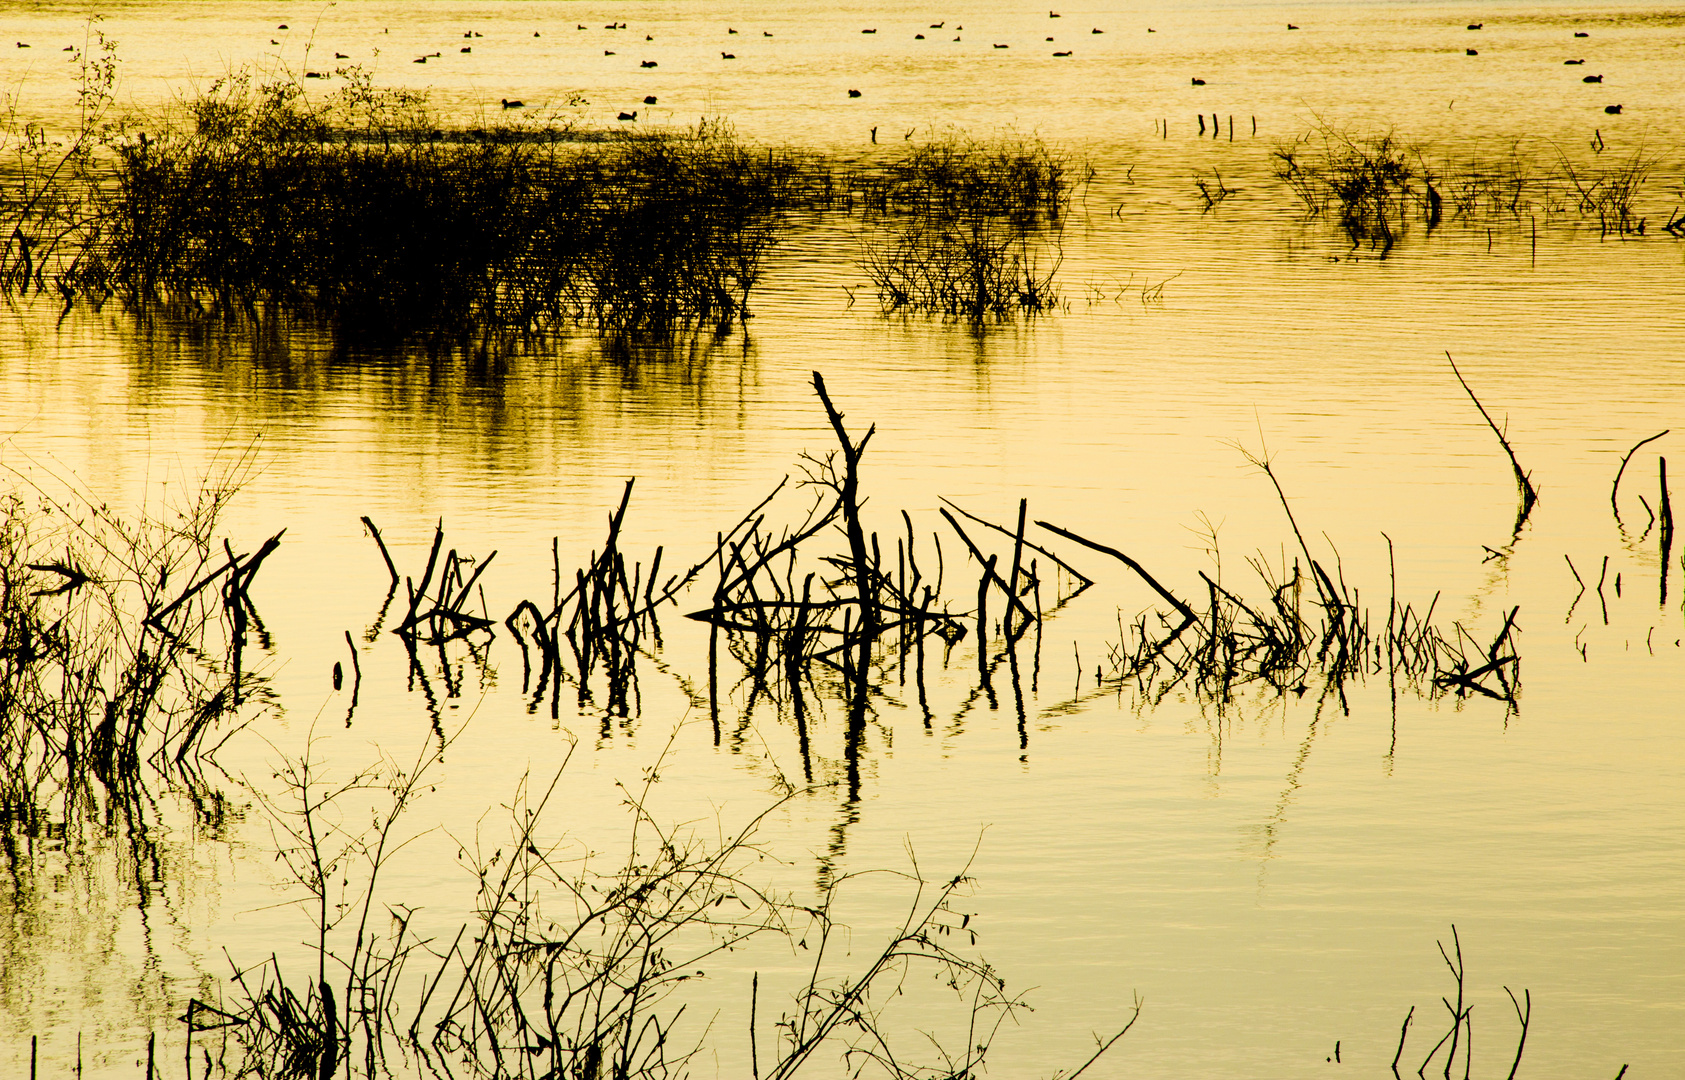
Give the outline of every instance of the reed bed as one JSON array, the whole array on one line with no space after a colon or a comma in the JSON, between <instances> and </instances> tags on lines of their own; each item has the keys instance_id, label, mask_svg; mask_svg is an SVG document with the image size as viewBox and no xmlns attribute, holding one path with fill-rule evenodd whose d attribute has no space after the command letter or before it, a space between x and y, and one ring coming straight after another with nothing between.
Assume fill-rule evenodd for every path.
<instances>
[{"instance_id":1,"label":"reed bed","mask_svg":"<svg viewBox=\"0 0 1685 1080\"><path fill-rule=\"evenodd\" d=\"M1366 244L1384 254L1417 223L1430 232L1444 222L1524 224L1536 231L1540 221L1594 224L1598 238L1646 236L1651 214L1660 215L1664 207L1647 189L1663 157L1639 146L1618 157L1597 132L1586 152L1571 153L1553 142L1514 140L1500 153L1490 154L1474 149L1454 151L1433 164L1427 152L1405 142L1393 132L1367 133L1322 123L1271 152L1274 175L1291 190L1308 216L1332 219L1356 246ZM1675 236L1685 236L1685 215L1675 202L1661 228ZM1208 210L1216 202L1207 182L1198 182Z\"/></svg>"},{"instance_id":2,"label":"reed bed","mask_svg":"<svg viewBox=\"0 0 1685 1080\"><path fill-rule=\"evenodd\" d=\"M605 333L666 334L695 324L717 325L745 317L764 254L777 238L779 217L791 199L794 159L747 149L723 123L621 138L587 146L560 141L565 133L510 125L446 136L415 97L374 92L362 81L325 104L310 103L295 83L221 82L189 107L190 122L116 144L113 179L98 210L99 232L64 287L84 297L141 306L169 299L252 319L275 307L330 319L342 332L462 340L587 325Z\"/></svg>"},{"instance_id":3,"label":"reed bed","mask_svg":"<svg viewBox=\"0 0 1685 1080\"><path fill-rule=\"evenodd\" d=\"M1020 137L983 141L955 133L916 145L861 182L869 222L880 229L865 241L861 260L885 312L914 311L979 322L1054 310L1060 301L1052 283L1061 260L1060 233L1075 187L1069 163L1039 140Z\"/></svg>"}]
</instances>

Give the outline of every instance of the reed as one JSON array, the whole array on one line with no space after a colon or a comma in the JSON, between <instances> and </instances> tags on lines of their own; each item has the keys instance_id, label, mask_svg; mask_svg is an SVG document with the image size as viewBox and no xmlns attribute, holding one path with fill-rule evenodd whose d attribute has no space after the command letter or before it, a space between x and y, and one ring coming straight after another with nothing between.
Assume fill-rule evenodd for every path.
<instances>
[{"instance_id":1,"label":"reed","mask_svg":"<svg viewBox=\"0 0 1685 1080\"><path fill-rule=\"evenodd\" d=\"M247 555L216 539L219 516L237 486L242 465L218 479L209 479L184 503L126 515L99 501L71 478L32 479L15 473L16 487L0 498L0 821L9 837L13 828L34 836L48 822L82 822L97 808L143 833L154 778L210 809L221 799L200 777L200 763L225 723L266 698L266 678L245 657L249 638L266 645L267 636L249 591L254 577L281 540L279 533Z\"/></svg>"},{"instance_id":2,"label":"reed","mask_svg":"<svg viewBox=\"0 0 1685 1080\"><path fill-rule=\"evenodd\" d=\"M123 125L114 115L118 44L99 29L100 15L87 21L84 43L70 58L77 66L77 124L69 133L55 133L20 116L21 88L0 96L0 297L39 294L80 272L85 254L98 235L102 155L122 136Z\"/></svg>"}]
</instances>

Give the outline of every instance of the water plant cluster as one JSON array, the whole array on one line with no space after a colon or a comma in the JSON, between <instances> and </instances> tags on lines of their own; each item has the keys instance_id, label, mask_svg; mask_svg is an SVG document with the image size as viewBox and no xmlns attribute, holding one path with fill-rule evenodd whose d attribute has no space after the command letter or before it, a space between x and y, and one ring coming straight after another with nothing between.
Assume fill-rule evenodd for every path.
<instances>
[{"instance_id":1,"label":"water plant cluster","mask_svg":"<svg viewBox=\"0 0 1685 1080\"><path fill-rule=\"evenodd\" d=\"M999 1027L1025 1004L975 950L977 925L963 903L969 876L897 870L909 896L905 916L878 951L826 949L844 931L838 907L859 875L823 875L818 902L797 903L756 869L773 856L755 836L767 812L718 828L711 840L663 824L650 807L660 762L626 798L632 830L620 855L590 855L544 822L564 776L515 794L510 836L464 847L465 868L480 890L460 928L422 930L406 897L388 896L382 872L407 841L404 821L457 737L427 684L427 650L446 673L485 652L500 631L478 588L496 557L459 554L438 528L420 574L401 573L373 522L365 519L393 581L374 631L390 616L435 720L412 763L387 758L347 777L306 748L276 767L277 787L250 790L274 829L276 855L311 926L312 972L291 971L276 957L239 957L220 992L195 995L184 1014L190 1076L663 1076L680 1074L713 1034L680 1018L707 998L705 967L726 950L788 950L749 982L751 1075L788 1076L840 1059L855 1070L896 1078L974 1075ZM1249 558L1263 591L1252 597L1217 573L1200 576L1205 598L1189 600L1119 548L1033 517L1022 499L1014 522L994 523L949 503L937 512L946 528L924 533L903 510L886 531L867 515L866 452L876 429L853 430L819 372L812 384L837 446L802 457L799 508L781 510L784 483L718 537L706 559L663 576L661 549L646 562L631 557L624 533L634 485L623 490L601 549L569 573L557 557L550 597L521 599L503 622L520 649L529 708L557 705L570 684L582 710L635 719L639 663L659 663L659 613L690 589L707 597L687 618L709 634L706 709L718 743L731 700L795 730L805 773L782 781L790 797L810 789L826 712L840 712L848 799L859 800L866 733L877 712L904 694L932 721L925 663L966 642L976 655L976 683L960 710L997 706L996 680L1005 679L1026 741L1028 693L1038 691L1045 624L1102 577L1077 569L1079 551L1121 566L1159 597L1106 646L1089 688L1082 663L1067 707L1133 690L1147 704L1179 691L1221 712L1249 691L1266 704L1311 696L1316 708L1350 709L1347 690L1379 676L1392 693L1491 699L1510 713L1520 706L1519 610L1500 612L1492 628L1447 624L1391 594L1383 618L1370 615L1333 553L1311 547L1268 455L1248 455L1282 503L1294 553L1290 565ZM0 693L6 859L53 821L78 821L42 795L87 803L97 782L113 806L139 802L144 775L204 797L196 768L263 695L242 650L268 646L247 589L280 535L244 555L213 541L214 524L236 485L230 478L168 516L132 523L89 499L54 498L27 484L9 500L0 541ZM932 1044L911 1032L892 1006L924 978L918 1008L954 1013L965 1035ZM1468 1054L1468 1013L1461 1001L1428 1059ZM1495 424L1518 481L1519 528L1538 495ZM1671 510L1662 481L1663 559L1670 557ZM1520 1059L1531 1003L1517 1001ZM1135 1022L1139 1002L1096 1056ZM1445 957L1461 987L1461 960Z\"/></svg>"},{"instance_id":2,"label":"water plant cluster","mask_svg":"<svg viewBox=\"0 0 1685 1080\"><path fill-rule=\"evenodd\" d=\"M790 169L778 157L751 153L719 124L647 138L626 138L584 149L506 131L475 139L445 139L416 105L354 90L316 109L293 86L234 83L195 103L192 127L124 141L116 147L115 189L104 203L96 243L66 284L80 294L137 305L174 299L250 315L274 306L326 318L345 331L389 334L419 328L446 338L537 332L583 321L610 332L664 333L695 322L728 323L743 315L765 251L774 238Z\"/></svg>"},{"instance_id":3,"label":"water plant cluster","mask_svg":"<svg viewBox=\"0 0 1685 1080\"><path fill-rule=\"evenodd\" d=\"M1359 131L1320 122L1299 137L1277 145L1271 152L1271 169L1276 178L1291 190L1308 216L1330 219L1354 243L1387 252L1417 223L1430 232L1448 219L1470 223L1504 219L1537 227L1537 219L1567 216L1595 223L1598 236L1632 237L1645 235L1652 222L1640 208L1640 195L1662 157L1642 147L1604 159L1607 148L1599 131L1589 144L1590 160L1577 160L1557 145L1544 157L1522 153L1517 143L1496 157L1461 151L1437 160L1391 131ZM1220 180L1194 179L1208 210L1230 194ZM1685 213L1676 207L1659 227L1675 236L1685 236Z\"/></svg>"},{"instance_id":4,"label":"water plant cluster","mask_svg":"<svg viewBox=\"0 0 1685 1080\"><path fill-rule=\"evenodd\" d=\"M93 28L79 61L78 126L64 134L21 120L16 93L0 114L0 292L148 308L163 303L188 312L254 320L290 313L327 321L342 334L484 344L581 325L608 335L662 336L746 319L770 249L817 210L844 210L857 237L857 262L881 309L981 323L1059 309L1063 224L1093 170L1032 136L939 131L855 161L748 145L722 120L681 128L582 129L573 118L515 113L478 126L442 124L423 94L378 87L364 68L339 68L333 94L307 94L301 79L240 73L217 81L169 115L125 116L116 109L116 45ZM1589 153L1450 154L1437 159L1391 131L1369 132L1321 122L1271 150L1269 168L1303 211L1384 255L1415 226L1508 219L1536 229L1539 216L1595 222L1598 236L1643 236L1654 223L1642 195L1662 158L1641 148L1617 156L1596 134ZM1236 192L1215 168L1194 178L1204 210L1212 211ZM1657 228L1685 236L1685 214L1676 208Z\"/></svg>"},{"instance_id":5,"label":"water plant cluster","mask_svg":"<svg viewBox=\"0 0 1685 1080\"><path fill-rule=\"evenodd\" d=\"M865 240L863 261L883 310L922 312L979 321L1051 310L1060 302L1053 281L1060 262L1060 231L1074 191L1070 164L1040 141L1022 138L986 142L956 134L915 147L861 183L864 204L884 229Z\"/></svg>"}]
</instances>

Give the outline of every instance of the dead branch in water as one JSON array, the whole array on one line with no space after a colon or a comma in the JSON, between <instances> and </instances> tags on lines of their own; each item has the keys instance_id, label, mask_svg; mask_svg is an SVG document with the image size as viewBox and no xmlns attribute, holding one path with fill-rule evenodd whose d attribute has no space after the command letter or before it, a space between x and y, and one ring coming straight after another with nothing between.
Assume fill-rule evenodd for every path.
<instances>
[{"instance_id":1,"label":"dead branch in water","mask_svg":"<svg viewBox=\"0 0 1685 1080\"><path fill-rule=\"evenodd\" d=\"M1520 498L1520 503L1513 532L1518 535L1531 510L1538 500L1537 492L1531 483L1529 474L1523 469L1505 435L1492 418L1462 376L1448 350L1446 355L1454 375L1497 437L1512 466Z\"/></svg>"},{"instance_id":2,"label":"dead branch in water","mask_svg":"<svg viewBox=\"0 0 1685 1080\"><path fill-rule=\"evenodd\" d=\"M1649 443L1657 440L1668 434L1671 429L1666 429L1636 443L1623 457L1612 485L1611 494L1611 503L1613 514L1619 526L1621 522L1618 504L1618 489L1625 469L1636 451Z\"/></svg>"}]
</instances>

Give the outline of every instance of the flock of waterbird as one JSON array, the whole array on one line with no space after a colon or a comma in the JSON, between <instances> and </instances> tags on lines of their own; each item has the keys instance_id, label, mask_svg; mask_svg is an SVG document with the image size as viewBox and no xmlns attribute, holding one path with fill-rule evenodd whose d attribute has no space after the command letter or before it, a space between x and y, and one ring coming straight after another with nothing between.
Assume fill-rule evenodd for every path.
<instances>
[{"instance_id":1,"label":"flock of waterbird","mask_svg":"<svg viewBox=\"0 0 1685 1080\"><path fill-rule=\"evenodd\" d=\"M416 56L411 63L422 64L445 58L442 50ZM503 110L522 109L526 104L518 99L501 98L500 105ZM638 109L619 112L617 120L635 122L638 118ZM1596 74L1581 77L1584 84L1603 85L1604 75ZM308 79L330 79L331 74L308 69L303 76ZM1603 107L1605 114L1616 115L1623 113L1623 104L1610 104ZM628 30L626 22L610 22L602 28L608 31ZM656 60L642 59L640 69L652 69L660 66ZM1053 57L1072 57L1074 49L1052 50ZM462 34L463 39L472 40L484 37L480 32L469 30ZM929 24L926 29L943 31L947 29L945 20ZM962 42L963 25L955 24L953 42ZM1195 76L1190 79L1191 87L1207 86L1207 79ZM720 50L721 61L737 60L735 52ZM1565 66L1582 66L1586 63L1582 57L1563 61ZM1466 25L1467 31L1483 31L1484 22L1473 22ZM863 96L862 90L851 88L846 91L849 99L857 99ZM651 95L643 97L643 106L657 105L658 97ZM1480 54L1477 48L1467 47L1464 55L1477 58ZM1003 50L1011 48L1010 43L992 43L993 49ZM877 35L878 28L861 28L862 35ZM472 44L459 47L459 54L472 54ZM1575 39L1590 38L1588 31L1574 31ZM350 55L335 51L334 60L350 60ZM739 36L739 30L728 26L725 31L726 36ZM582 23L575 23L575 31L586 31L592 28ZM29 42L16 41L16 49L32 48ZM1100 27L1092 27L1089 35L1100 35L1106 33ZM1049 10L1048 19L1061 19L1061 13ZM604 56L617 56L617 49L603 49ZM918 32L913 35L913 40L926 40L926 33ZM1287 22L1287 31L1301 30L1300 26ZM762 38L774 38L773 32L762 30ZM655 36L645 33L644 42L655 42ZM76 53L76 46L66 46L62 51ZM283 22L276 30L287 31L291 27ZM1055 36L1045 37L1046 43L1055 43ZM533 31L532 38L542 37L541 31ZM279 39L271 38L270 45L280 45ZM1157 33L1153 27L1147 27L1146 33Z\"/></svg>"}]
</instances>

